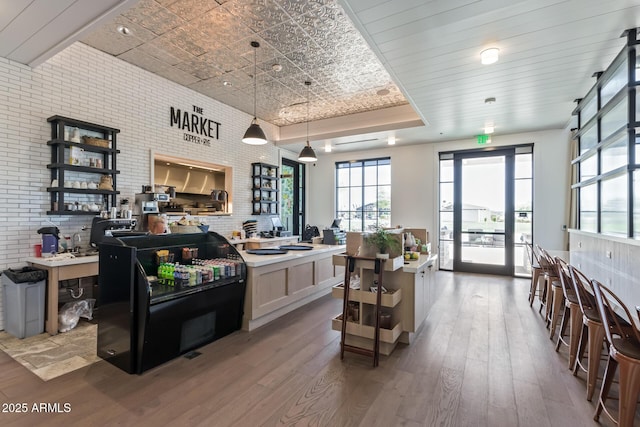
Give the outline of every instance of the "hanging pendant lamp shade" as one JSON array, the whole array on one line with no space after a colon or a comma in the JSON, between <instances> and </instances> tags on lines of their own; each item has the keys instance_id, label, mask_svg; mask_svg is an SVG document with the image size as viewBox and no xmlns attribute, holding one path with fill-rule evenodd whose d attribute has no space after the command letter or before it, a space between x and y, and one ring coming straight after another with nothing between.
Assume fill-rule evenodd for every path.
<instances>
[{"instance_id":1,"label":"hanging pendant lamp shade","mask_svg":"<svg viewBox=\"0 0 640 427\"><path fill-rule=\"evenodd\" d=\"M304 162L312 162L317 161L317 158L315 152L309 144L309 141L307 141L307 145L303 148L299 155L298 160Z\"/></svg>"},{"instance_id":2,"label":"hanging pendant lamp shade","mask_svg":"<svg viewBox=\"0 0 640 427\"><path fill-rule=\"evenodd\" d=\"M253 75L254 85L254 117L241 142L251 145L262 145L268 142L264 133L258 124L256 114L257 92L257 79L256 75L257 65L257 48L261 45L257 42L252 40L251 45L254 49L254 71Z\"/></svg>"},{"instance_id":3,"label":"hanging pendant lamp shade","mask_svg":"<svg viewBox=\"0 0 640 427\"><path fill-rule=\"evenodd\" d=\"M317 161L317 157L313 149L310 145L309 138L309 87L312 83L309 81L305 81L305 85L307 86L307 109L306 132L307 139L306 142L306 146L302 150L299 155L298 160L302 162L313 162Z\"/></svg>"}]
</instances>

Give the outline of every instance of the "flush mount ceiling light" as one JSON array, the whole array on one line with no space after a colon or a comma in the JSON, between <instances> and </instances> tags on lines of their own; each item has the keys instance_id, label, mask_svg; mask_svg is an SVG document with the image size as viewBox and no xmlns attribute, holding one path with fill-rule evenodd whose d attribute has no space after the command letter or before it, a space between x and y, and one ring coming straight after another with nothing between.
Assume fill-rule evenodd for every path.
<instances>
[{"instance_id":1,"label":"flush mount ceiling light","mask_svg":"<svg viewBox=\"0 0 640 427\"><path fill-rule=\"evenodd\" d=\"M250 44L254 49L254 71L253 75L254 85L254 109L253 111L254 115L253 119L242 140L242 142L250 145L262 145L267 143L266 137L263 131L258 124L256 114L257 92L257 78L256 74L257 66L257 48L261 45L257 42L253 40Z\"/></svg>"},{"instance_id":2,"label":"flush mount ceiling light","mask_svg":"<svg viewBox=\"0 0 640 427\"><path fill-rule=\"evenodd\" d=\"M484 133L486 134L490 134L494 132L494 127L493 123L486 123L484 129Z\"/></svg>"},{"instance_id":3,"label":"flush mount ceiling light","mask_svg":"<svg viewBox=\"0 0 640 427\"><path fill-rule=\"evenodd\" d=\"M492 64L498 61L499 57L499 49L497 48L490 48L483 50L480 55L482 65L487 65Z\"/></svg>"},{"instance_id":4,"label":"flush mount ceiling light","mask_svg":"<svg viewBox=\"0 0 640 427\"><path fill-rule=\"evenodd\" d=\"M306 131L306 146L302 150L299 155L298 160L302 162L312 162L317 161L317 157L314 151L310 145L309 138L309 89L311 82L306 80L304 84L307 86L307 108Z\"/></svg>"}]
</instances>

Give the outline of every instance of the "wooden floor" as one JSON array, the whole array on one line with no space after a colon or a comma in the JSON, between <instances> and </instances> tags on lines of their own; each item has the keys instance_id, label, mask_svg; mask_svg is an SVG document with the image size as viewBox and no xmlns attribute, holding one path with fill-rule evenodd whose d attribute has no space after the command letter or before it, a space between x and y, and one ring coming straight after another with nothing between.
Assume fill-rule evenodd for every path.
<instances>
[{"instance_id":1,"label":"wooden floor","mask_svg":"<svg viewBox=\"0 0 640 427\"><path fill-rule=\"evenodd\" d=\"M41 380L4 354L0 352L0 425L95 426L111 425L238 426L310 425L323 426L592 426L594 404L586 401L584 373L574 378L566 367L566 349L557 354L536 308L530 309L527 302L528 280L443 272L436 275L441 294L420 334L411 346L400 345L389 357L382 356L379 368L372 368L369 358L346 352L344 362L339 359L339 333L331 329L331 317L341 310L341 301L326 297L251 333L238 332L199 349L201 355L191 360L182 357L139 376L129 375L103 361L47 382ZM58 403L60 413L36 413L33 404L48 404L51 411ZM15 408L9 405L23 403L27 406L27 413L7 413ZM613 425L602 416L603 425Z\"/></svg>"}]
</instances>

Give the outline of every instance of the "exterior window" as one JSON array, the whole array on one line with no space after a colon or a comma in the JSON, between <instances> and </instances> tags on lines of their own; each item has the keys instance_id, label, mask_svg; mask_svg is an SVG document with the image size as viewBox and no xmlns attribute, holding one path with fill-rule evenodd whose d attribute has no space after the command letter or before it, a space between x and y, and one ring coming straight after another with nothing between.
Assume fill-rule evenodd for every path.
<instances>
[{"instance_id":1,"label":"exterior window","mask_svg":"<svg viewBox=\"0 0 640 427\"><path fill-rule=\"evenodd\" d=\"M601 217L601 232L604 234L627 236L627 175L623 174L610 179L603 180L601 184Z\"/></svg>"},{"instance_id":2,"label":"exterior window","mask_svg":"<svg viewBox=\"0 0 640 427\"><path fill-rule=\"evenodd\" d=\"M590 129L583 133L580 139L580 154L583 154L590 149L597 145L597 126L593 125Z\"/></svg>"},{"instance_id":3,"label":"exterior window","mask_svg":"<svg viewBox=\"0 0 640 427\"><path fill-rule=\"evenodd\" d=\"M580 102L574 113L578 115L578 149L572 164L580 170L572 186L577 193L578 228L584 231L631 238L640 238L640 138L636 136L638 132L640 89L636 67L640 62L640 56L629 55L635 52L638 42L636 29L627 31L627 44L598 79L586 98Z\"/></svg>"},{"instance_id":4,"label":"exterior window","mask_svg":"<svg viewBox=\"0 0 640 427\"><path fill-rule=\"evenodd\" d=\"M627 149L628 147L627 136L626 133L602 149L602 174L606 173L627 165L628 159Z\"/></svg>"},{"instance_id":5,"label":"exterior window","mask_svg":"<svg viewBox=\"0 0 640 427\"><path fill-rule=\"evenodd\" d=\"M586 231L597 232L597 186L593 184L588 186L582 187L580 189L580 229Z\"/></svg>"},{"instance_id":6,"label":"exterior window","mask_svg":"<svg viewBox=\"0 0 640 427\"><path fill-rule=\"evenodd\" d=\"M378 227L390 227L391 221L390 217L391 207L391 165L390 158L384 158L347 162L336 162L336 217L342 219L342 227L349 231L367 231Z\"/></svg>"},{"instance_id":7,"label":"exterior window","mask_svg":"<svg viewBox=\"0 0 640 427\"><path fill-rule=\"evenodd\" d=\"M627 100L626 98L603 116L601 120L601 140L604 140L613 133L626 125L628 118L628 109Z\"/></svg>"},{"instance_id":8,"label":"exterior window","mask_svg":"<svg viewBox=\"0 0 640 427\"><path fill-rule=\"evenodd\" d=\"M605 106L622 88L626 86L627 82L627 61L623 61L616 69L611 77L607 83L605 83L601 90L601 102L602 106Z\"/></svg>"},{"instance_id":9,"label":"exterior window","mask_svg":"<svg viewBox=\"0 0 640 427\"><path fill-rule=\"evenodd\" d=\"M597 176L597 158L596 154L586 158L581 162L580 167L580 181L585 181L596 176Z\"/></svg>"}]
</instances>

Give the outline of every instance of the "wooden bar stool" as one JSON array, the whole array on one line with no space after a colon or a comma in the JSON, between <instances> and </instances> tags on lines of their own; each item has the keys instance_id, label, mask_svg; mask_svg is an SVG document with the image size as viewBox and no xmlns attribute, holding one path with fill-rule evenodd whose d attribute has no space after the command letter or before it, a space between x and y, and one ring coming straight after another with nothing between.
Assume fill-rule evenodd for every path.
<instances>
[{"instance_id":1,"label":"wooden bar stool","mask_svg":"<svg viewBox=\"0 0 640 427\"><path fill-rule=\"evenodd\" d=\"M604 329L597 309L590 282L583 273L569 264L569 270L571 274L571 281L577 296L582 314L583 325L574 366L573 373L576 376L579 368L587 372L587 400L591 401L595 390L601 355L604 342ZM581 362L585 349L587 350L587 367L585 369Z\"/></svg>"},{"instance_id":2,"label":"wooden bar stool","mask_svg":"<svg viewBox=\"0 0 640 427\"><path fill-rule=\"evenodd\" d=\"M540 248L540 261L544 271L545 284L546 288L545 317L548 326L550 330L550 339L553 339L564 302L564 295L557 268L556 263L554 258L550 256L546 250Z\"/></svg>"},{"instance_id":3,"label":"wooden bar stool","mask_svg":"<svg viewBox=\"0 0 640 427\"><path fill-rule=\"evenodd\" d=\"M602 411L621 427L633 427L638 398L640 394L640 332L634 322L628 309L614 293L596 280L591 281L599 314L603 321L606 340L609 347L609 357L594 419L597 422ZM615 373L619 367L619 389L618 420L615 419L605 406ZM614 307L618 308L617 313L614 311Z\"/></svg>"},{"instance_id":4,"label":"wooden bar stool","mask_svg":"<svg viewBox=\"0 0 640 427\"><path fill-rule=\"evenodd\" d=\"M531 308L536 296L541 297L541 293L539 290L539 281L542 276L543 278L543 270L540 265L538 253L535 253L533 245L530 243L526 243L525 247L526 247L528 258L532 269L532 273L529 296L529 303Z\"/></svg>"},{"instance_id":5,"label":"wooden bar stool","mask_svg":"<svg viewBox=\"0 0 640 427\"><path fill-rule=\"evenodd\" d=\"M564 296L565 306L564 308L556 345L556 351L558 351L562 343L569 347L569 352L568 363L569 369L573 369L578 348L579 341L582 328L582 315L576 293L571 282L571 277L568 264L556 256L555 261L559 278ZM563 337L568 323L569 327L569 342L567 343Z\"/></svg>"}]
</instances>

